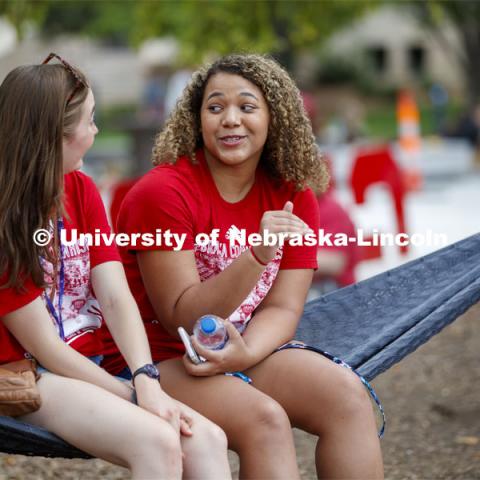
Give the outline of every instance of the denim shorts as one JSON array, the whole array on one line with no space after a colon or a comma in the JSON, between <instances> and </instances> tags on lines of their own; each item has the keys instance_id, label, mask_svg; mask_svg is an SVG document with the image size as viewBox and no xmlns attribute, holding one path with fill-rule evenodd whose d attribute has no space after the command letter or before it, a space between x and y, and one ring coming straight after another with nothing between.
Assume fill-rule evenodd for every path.
<instances>
[{"instance_id":1,"label":"denim shorts","mask_svg":"<svg viewBox=\"0 0 480 480\"><path fill-rule=\"evenodd\" d=\"M125 381L125 380L130 381L132 380L132 373L129 367L127 366L120 372L115 375L118 378Z\"/></svg>"},{"instance_id":2,"label":"denim shorts","mask_svg":"<svg viewBox=\"0 0 480 480\"><path fill-rule=\"evenodd\" d=\"M98 365L100 365L103 359L103 355L97 355L88 357L87 358L93 362ZM37 366L37 372L38 374L47 373L51 373L51 372L39 364Z\"/></svg>"}]
</instances>

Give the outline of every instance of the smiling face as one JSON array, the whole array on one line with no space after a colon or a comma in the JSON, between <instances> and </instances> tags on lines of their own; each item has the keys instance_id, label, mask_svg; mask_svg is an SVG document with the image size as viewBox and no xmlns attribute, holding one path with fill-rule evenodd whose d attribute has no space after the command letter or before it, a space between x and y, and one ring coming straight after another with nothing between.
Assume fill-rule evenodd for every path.
<instances>
[{"instance_id":1,"label":"smiling face","mask_svg":"<svg viewBox=\"0 0 480 480\"><path fill-rule=\"evenodd\" d=\"M71 136L64 138L63 143L63 166L64 174L70 173L81 168L84 154L89 150L93 143L98 130L95 124L94 119L95 102L93 94L90 89L83 105L79 122Z\"/></svg>"},{"instance_id":2,"label":"smiling face","mask_svg":"<svg viewBox=\"0 0 480 480\"><path fill-rule=\"evenodd\" d=\"M268 106L260 89L255 85L241 76L228 73L221 72L212 76L206 85L201 108L201 128L207 161L233 167L248 165L255 169L258 163L267 138L270 117Z\"/></svg>"}]
</instances>

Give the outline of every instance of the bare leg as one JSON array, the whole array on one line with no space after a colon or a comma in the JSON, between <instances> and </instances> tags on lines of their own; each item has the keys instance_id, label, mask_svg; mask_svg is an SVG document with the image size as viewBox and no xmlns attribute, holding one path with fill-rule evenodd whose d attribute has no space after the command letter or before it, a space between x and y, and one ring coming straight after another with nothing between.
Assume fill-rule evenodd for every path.
<instances>
[{"instance_id":1,"label":"bare leg","mask_svg":"<svg viewBox=\"0 0 480 480\"><path fill-rule=\"evenodd\" d=\"M80 449L92 455L131 469L133 479L157 478L180 479L182 474L182 456L179 436L167 422L92 384L47 373L39 379L38 386L42 399L42 407L36 412L23 416L21 420L46 428Z\"/></svg>"},{"instance_id":2,"label":"bare leg","mask_svg":"<svg viewBox=\"0 0 480 480\"><path fill-rule=\"evenodd\" d=\"M359 379L347 369L336 364L316 353L300 350L286 350L274 354L246 372L252 379L256 387L279 402L288 414L292 425L308 432L319 436L316 452L317 474L319 478L332 479L383 479L383 464L373 411L367 392Z\"/></svg>"},{"instance_id":3,"label":"bare leg","mask_svg":"<svg viewBox=\"0 0 480 480\"><path fill-rule=\"evenodd\" d=\"M222 429L198 413L187 406L184 406L194 421L192 426L193 436L189 437L181 436L182 449L184 454L184 466L183 479L193 479L203 480L207 479L214 480L224 480L231 479L231 473L227 453L227 439L225 434Z\"/></svg>"},{"instance_id":4,"label":"bare leg","mask_svg":"<svg viewBox=\"0 0 480 480\"><path fill-rule=\"evenodd\" d=\"M298 479L299 475L290 423L284 410L276 401L239 379L220 375L209 377L194 377L187 374L180 358L161 362L162 385L166 392L178 400L188 405L221 427L226 433L230 447L240 455L240 478L273 479L284 478L290 480Z\"/></svg>"}]
</instances>

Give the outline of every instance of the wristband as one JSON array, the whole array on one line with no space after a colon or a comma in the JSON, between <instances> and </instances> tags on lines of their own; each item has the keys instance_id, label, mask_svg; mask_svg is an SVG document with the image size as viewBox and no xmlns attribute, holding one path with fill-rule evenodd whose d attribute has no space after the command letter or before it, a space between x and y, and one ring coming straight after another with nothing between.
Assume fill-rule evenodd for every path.
<instances>
[{"instance_id":1,"label":"wristband","mask_svg":"<svg viewBox=\"0 0 480 480\"><path fill-rule=\"evenodd\" d=\"M266 263L261 260L255 253L253 247L252 248L251 246L250 251L253 257L256 261L256 262L265 267L266 266L268 265L268 262Z\"/></svg>"}]
</instances>

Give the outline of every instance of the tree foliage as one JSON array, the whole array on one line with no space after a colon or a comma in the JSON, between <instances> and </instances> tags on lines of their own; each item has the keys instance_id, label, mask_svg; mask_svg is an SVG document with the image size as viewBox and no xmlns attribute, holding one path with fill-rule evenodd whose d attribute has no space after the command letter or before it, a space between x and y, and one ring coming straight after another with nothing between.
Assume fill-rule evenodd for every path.
<instances>
[{"instance_id":1,"label":"tree foliage","mask_svg":"<svg viewBox=\"0 0 480 480\"><path fill-rule=\"evenodd\" d=\"M413 7L417 9L423 21L435 34L442 45L451 50L454 55L459 58L466 78L467 86L468 103L473 106L480 101L480 2L476 0L466 0L462 1L452 0L426 0L420 3L413 3ZM455 48L448 38L443 35L443 27L447 21L456 28L460 41L460 49Z\"/></svg>"},{"instance_id":2,"label":"tree foliage","mask_svg":"<svg viewBox=\"0 0 480 480\"><path fill-rule=\"evenodd\" d=\"M243 51L270 52L276 54L287 65L291 64L292 56L300 50L317 46L333 32L342 27L365 10L372 2L349 0L338 1L334 0L294 0L290 1L278 0L207 0L201 1L183 0L169 1L158 2L140 2L137 7L137 24L140 28L134 35L136 42L151 36L173 35L180 41L185 58L192 61L197 61L209 53L216 52L222 54L234 51Z\"/></svg>"},{"instance_id":3,"label":"tree foliage","mask_svg":"<svg viewBox=\"0 0 480 480\"><path fill-rule=\"evenodd\" d=\"M24 26L27 21L30 21L41 24L44 20L48 7L46 3L41 1L35 2L31 0L0 0L0 16L5 16L17 30L21 35Z\"/></svg>"},{"instance_id":4,"label":"tree foliage","mask_svg":"<svg viewBox=\"0 0 480 480\"><path fill-rule=\"evenodd\" d=\"M66 1L58 0L0 0L0 15L5 15L13 24L21 36L25 24L30 21L38 25L40 32L43 36L54 36L60 34L85 34L110 43L125 44L129 42L131 31L133 27L132 19L136 5L132 0L71 0Z\"/></svg>"},{"instance_id":5,"label":"tree foliage","mask_svg":"<svg viewBox=\"0 0 480 480\"><path fill-rule=\"evenodd\" d=\"M129 42L137 44L150 37L173 36L180 42L183 59L192 62L198 62L213 52L222 54L233 51L273 52L287 65L291 64L293 55L302 49L316 47L334 31L344 26L375 2L367 0L152 0L71 0L67 1L51 0L0 0L0 15L5 14L20 31L26 19L35 21L44 35L53 35L61 33L76 33L85 34L116 43Z\"/></svg>"}]
</instances>

